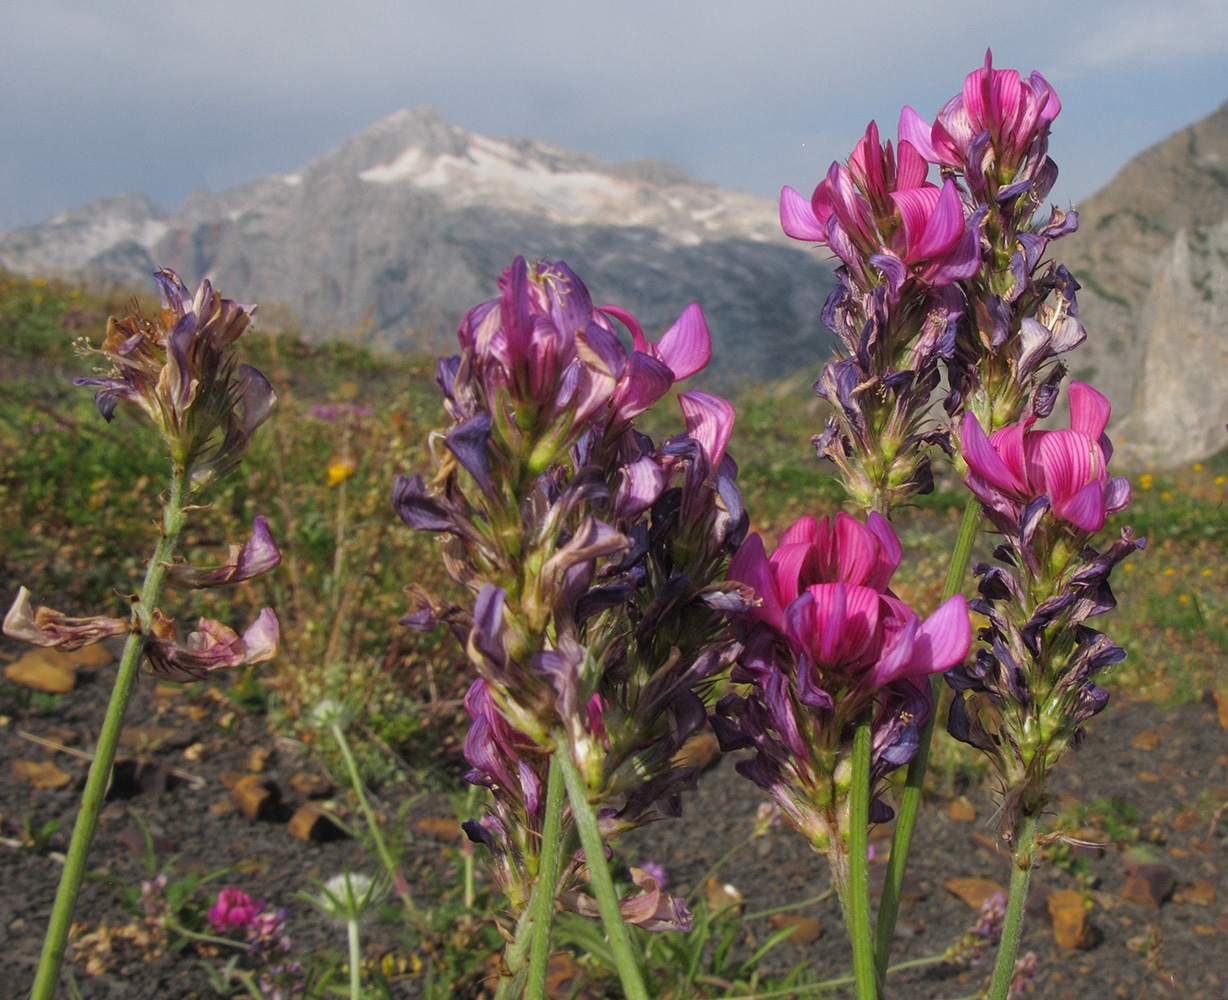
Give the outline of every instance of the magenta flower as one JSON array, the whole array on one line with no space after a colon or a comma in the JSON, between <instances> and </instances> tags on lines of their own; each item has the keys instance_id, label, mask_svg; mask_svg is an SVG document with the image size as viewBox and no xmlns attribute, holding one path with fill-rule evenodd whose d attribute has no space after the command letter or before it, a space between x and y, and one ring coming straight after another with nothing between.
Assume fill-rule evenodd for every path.
<instances>
[{"instance_id":1,"label":"magenta flower","mask_svg":"<svg viewBox=\"0 0 1228 1000\"><path fill-rule=\"evenodd\" d=\"M209 923L215 931L224 932L236 929L245 929L253 925L257 916L263 909L265 903L256 901L236 887L225 887L219 893L213 906L208 909L207 916Z\"/></svg>"},{"instance_id":2,"label":"magenta flower","mask_svg":"<svg viewBox=\"0 0 1228 1000\"><path fill-rule=\"evenodd\" d=\"M932 128L911 108L904 108L900 128L901 142L908 141L927 160L977 177L988 171L1003 185L1013 182L1024 168L1030 175L1045 159L1049 127L1062 108L1056 93L1040 73L1033 72L1026 82L1016 70L993 70L991 51L987 51L984 67L968 74L961 93L948 101L940 111Z\"/></svg>"},{"instance_id":3,"label":"magenta flower","mask_svg":"<svg viewBox=\"0 0 1228 1000\"><path fill-rule=\"evenodd\" d=\"M1071 428L1053 431L1033 430L1034 416L986 436L975 414L966 414L961 430L961 449L968 464L967 483L987 507L1014 522L1025 504L1044 494L1057 517L1091 533L1102 529L1107 514L1123 509L1130 501L1129 483L1123 476L1110 480L1106 468L1113 449L1105 432L1111 409L1107 398L1091 387L1076 380L1069 385Z\"/></svg>"},{"instance_id":4,"label":"magenta flower","mask_svg":"<svg viewBox=\"0 0 1228 1000\"><path fill-rule=\"evenodd\" d=\"M902 138L896 152L890 142L880 146L876 123L872 122L845 165L833 163L826 178L816 188L809 202L788 185L782 190L780 212L782 227L787 235L797 239L825 243L845 263L862 288L868 289L883 282L866 269L868 263L882 272L892 290L897 292L909 275L932 287L972 276L980 266L979 230L967 224L957 189L952 181L945 181L941 188L927 181L928 163L911 141Z\"/></svg>"},{"instance_id":5,"label":"magenta flower","mask_svg":"<svg viewBox=\"0 0 1228 1000\"><path fill-rule=\"evenodd\" d=\"M776 551L768 558L759 535L752 535L732 559L727 578L750 585L760 603L747 615L750 621L770 628L797 659L797 687L803 702L830 708L841 691L851 685L863 691L874 691L902 678L914 678L947 669L965 658L970 644L970 625L962 595L950 598L925 622L887 588L900 559L901 547L887 520L872 512L866 527L842 512L834 521L803 517L785 532ZM752 637L747 640L748 651L756 647ZM775 670L773 662L761 666Z\"/></svg>"},{"instance_id":6,"label":"magenta flower","mask_svg":"<svg viewBox=\"0 0 1228 1000\"><path fill-rule=\"evenodd\" d=\"M630 312L620 307L608 305L600 307L601 312L622 322L632 334L633 352L618 380L612 403L619 423L630 420L644 412L665 395L674 383L685 380L704 368L711 358L711 337L700 306L692 302L657 342L647 342L640 324Z\"/></svg>"}]
</instances>

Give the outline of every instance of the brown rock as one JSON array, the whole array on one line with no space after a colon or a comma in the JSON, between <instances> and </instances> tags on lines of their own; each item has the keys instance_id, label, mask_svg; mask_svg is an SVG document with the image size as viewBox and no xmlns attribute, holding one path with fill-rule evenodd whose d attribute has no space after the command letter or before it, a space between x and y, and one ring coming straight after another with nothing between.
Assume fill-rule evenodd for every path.
<instances>
[{"instance_id":1,"label":"brown rock","mask_svg":"<svg viewBox=\"0 0 1228 1000\"><path fill-rule=\"evenodd\" d=\"M243 815L250 820L276 821L281 813L280 790L274 782L259 775L246 775L235 782L231 790L232 800Z\"/></svg>"},{"instance_id":2,"label":"brown rock","mask_svg":"<svg viewBox=\"0 0 1228 1000\"><path fill-rule=\"evenodd\" d=\"M710 912L715 912L732 907L734 913L740 912L740 905L743 900L743 896L733 885L728 883L722 884L713 876L708 878L704 885L705 899Z\"/></svg>"},{"instance_id":3,"label":"brown rock","mask_svg":"<svg viewBox=\"0 0 1228 1000\"><path fill-rule=\"evenodd\" d=\"M1075 890L1065 889L1050 894L1048 901L1048 908L1053 924L1055 941L1061 947L1070 949L1085 950L1091 948L1095 941L1095 934L1083 896Z\"/></svg>"},{"instance_id":4,"label":"brown rock","mask_svg":"<svg viewBox=\"0 0 1228 1000\"><path fill-rule=\"evenodd\" d=\"M1198 812L1193 809L1186 809L1181 812L1174 818L1173 825L1174 829L1184 831L1190 830L1198 827L1201 823Z\"/></svg>"},{"instance_id":5,"label":"brown rock","mask_svg":"<svg viewBox=\"0 0 1228 1000\"><path fill-rule=\"evenodd\" d=\"M26 782L36 789L53 789L62 787L71 781L71 775L63 771L51 762L40 762L20 760L12 762L12 771L15 777Z\"/></svg>"},{"instance_id":6,"label":"brown rock","mask_svg":"<svg viewBox=\"0 0 1228 1000\"><path fill-rule=\"evenodd\" d=\"M305 772L297 772L289 778L289 783L294 790L310 799L322 799L327 798L334 792L334 787L330 781L318 775Z\"/></svg>"},{"instance_id":7,"label":"brown rock","mask_svg":"<svg viewBox=\"0 0 1228 1000\"><path fill-rule=\"evenodd\" d=\"M1139 866L1131 873L1122 894L1125 900L1152 909L1159 909L1160 905L1173 893L1174 879L1172 869L1162 864L1148 864Z\"/></svg>"},{"instance_id":8,"label":"brown rock","mask_svg":"<svg viewBox=\"0 0 1228 1000\"><path fill-rule=\"evenodd\" d=\"M114 662L115 657L106 646L100 643L94 643L63 654L70 661L77 667L93 668L104 666Z\"/></svg>"},{"instance_id":9,"label":"brown rock","mask_svg":"<svg viewBox=\"0 0 1228 1000\"><path fill-rule=\"evenodd\" d=\"M218 779L225 788L232 790L239 781L249 777L244 772L224 771L218 775Z\"/></svg>"},{"instance_id":10,"label":"brown rock","mask_svg":"<svg viewBox=\"0 0 1228 1000\"><path fill-rule=\"evenodd\" d=\"M957 822L974 822L977 817L977 811L965 795L952 800L948 808L948 815L951 820Z\"/></svg>"},{"instance_id":11,"label":"brown rock","mask_svg":"<svg viewBox=\"0 0 1228 1000\"><path fill-rule=\"evenodd\" d=\"M461 827L459 821L454 818L446 817L423 817L416 822L415 827L418 831L442 840L458 840L461 834Z\"/></svg>"},{"instance_id":12,"label":"brown rock","mask_svg":"<svg viewBox=\"0 0 1228 1000\"><path fill-rule=\"evenodd\" d=\"M1157 734L1150 730L1143 730L1134 737L1130 742L1130 746L1136 749L1151 751L1157 749L1159 742L1159 738Z\"/></svg>"},{"instance_id":13,"label":"brown rock","mask_svg":"<svg viewBox=\"0 0 1228 1000\"><path fill-rule=\"evenodd\" d=\"M775 930L781 930L785 928L792 928L787 940L797 945L809 945L818 940L822 933L822 927L816 919L784 914L776 914L769 918L769 924Z\"/></svg>"},{"instance_id":14,"label":"brown rock","mask_svg":"<svg viewBox=\"0 0 1228 1000\"><path fill-rule=\"evenodd\" d=\"M1181 891L1180 901L1201 906L1210 906L1216 901L1216 884L1206 880L1197 880Z\"/></svg>"},{"instance_id":15,"label":"brown rock","mask_svg":"<svg viewBox=\"0 0 1228 1000\"><path fill-rule=\"evenodd\" d=\"M76 679L75 670L71 662L63 655L54 650L40 648L29 651L16 661L5 667L4 676L10 681L32 689L54 694L62 694L74 690Z\"/></svg>"},{"instance_id":16,"label":"brown rock","mask_svg":"<svg viewBox=\"0 0 1228 1000\"><path fill-rule=\"evenodd\" d=\"M299 807L290 820L288 826L289 832L297 838L306 842L322 843L342 839L348 836L334 820L332 816L313 802L308 802Z\"/></svg>"},{"instance_id":17,"label":"brown rock","mask_svg":"<svg viewBox=\"0 0 1228 1000\"><path fill-rule=\"evenodd\" d=\"M1228 691L1221 691L1217 689L1214 692L1214 698L1216 705L1219 722L1223 729L1228 730Z\"/></svg>"},{"instance_id":18,"label":"brown rock","mask_svg":"<svg viewBox=\"0 0 1228 1000\"><path fill-rule=\"evenodd\" d=\"M975 877L958 877L947 880L943 886L971 907L978 909L990 898L996 893L1006 894L1004 889L996 883L986 879Z\"/></svg>"},{"instance_id":19,"label":"brown rock","mask_svg":"<svg viewBox=\"0 0 1228 1000\"><path fill-rule=\"evenodd\" d=\"M247 771L256 774L260 773L264 771L269 757L269 749L262 747L257 747L252 750L247 760L246 765Z\"/></svg>"}]
</instances>

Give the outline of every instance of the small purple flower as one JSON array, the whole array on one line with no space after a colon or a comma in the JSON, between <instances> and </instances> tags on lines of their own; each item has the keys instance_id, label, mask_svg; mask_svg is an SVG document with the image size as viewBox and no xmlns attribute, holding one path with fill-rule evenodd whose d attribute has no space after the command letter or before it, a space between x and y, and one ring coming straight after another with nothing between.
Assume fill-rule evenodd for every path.
<instances>
[{"instance_id":1,"label":"small purple flower","mask_svg":"<svg viewBox=\"0 0 1228 1000\"><path fill-rule=\"evenodd\" d=\"M251 539L243 545L231 544L227 561L220 566L209 569L198 569L182 562L170 565L167 572L168 579L181 586L196 588L208 588L224 586L254 578L277 567L281 561L281 554L270 532L267 520L261 515L254 519Z\"/></svg>"}]
</instances>

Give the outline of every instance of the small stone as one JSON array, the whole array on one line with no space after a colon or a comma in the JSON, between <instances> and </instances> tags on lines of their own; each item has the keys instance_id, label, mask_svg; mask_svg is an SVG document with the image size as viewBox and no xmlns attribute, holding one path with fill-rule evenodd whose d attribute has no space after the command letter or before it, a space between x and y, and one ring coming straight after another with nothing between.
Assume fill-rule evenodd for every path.
<instances>
[{"instance_id":1,"label":"small stone","mask_svg":"<svg viewBox=\"0 0 1228 1000\"><path fill-rule=\"evenodd\" d=\"M330 781L318 775L305 772L299 772L292 775L289 779L290 786L296 791L310 799L322 799L327 798L334 792L334 786Z\"/></svg>"},{"instance_id":2,"label":"small stone","mask_svg":"<svg viewBox=\"0 0 1228 1000\"><path fill-rule=\"evenodd\" d=\"M299 807L289 821L288 828L291 835L306 842L322 843L343 839L348 836L327 812L313 802L308 802Z\"/></svg>"},{"instance_id":3,"label":"small stone","mask_svg":"<svg viewBox=\"0 0 1228 1000\"><path fill-rule=\"evenodd\" d=\"M269 757L269 749L261 747L257 747L252 750L246 762L246 768L248 772L257 774L264 771Z\"/></svg>"},{"instance_id":4,"label":"small stone","mask_svg":"<svg viewBox=\"0 0 1228 1000\"><path fill-rule=\"evenodd\" d=\"M231 798L242 814L249 820L276 821L281 814L280 790L275 783L258 775L245 775L236 782L231 789Z\"/></svg>"},{"instance_id":5,"label":"small stone","mask_svg":"<svg viewBox=\"0 0 1228 1000\"><path fill-rule=\"evenodd\" d=\"M769 918L769 924L775 930L781 930L787 927L793 928L787 939L794 944L803 946L811 944L818 940L822 933L822 928L819 922L812 918L801 917L796 915L777 914Z\"/></svg>"},{"instance_id":6,"label":"small stone","mask_svg":"<svg viewBox=\"0 0 1228 1000\"><path fill-rule=\"evenodd\" d=\"M1173 828L1177 830L1186 831L1198 827L1201 822L1198 812L1193 809L1187 809L1177 814L1173 822Z\"/></svg>"},{"instance_id":7,"label":"small stone","mask_svg":"<svg viewBox=\"0 0 1228 1000\"><path fill-rule=\"evenodd\" d=\"M1083 896L1075 890L1063 889L1051 894L1047 902L1053 925L1055 941L1060 947L1076 950L1086 950L1091 948L1095 941L1095 934Z\"/></svg>"},{"instance_id":8,"label":"small stone","mask_svg":"<svg viewBox=\"0 0 1228 1000\"><path fill-rule=\"evenodd\" d=\"M1217 936L1220 932L1214 927L1201 924L1194 924L1191 929L1197 934L1205 936Z\"/></svg>"},{"instance_id":9,"label":"small stone","mask_svg":"<svg viewBox=\"0 0 1228 1000\"><path fill-rule=\"evenodd\" d=\"M974 909L978 909L996 893L1000 893L1005 897L1005 890L996 883L989 880L977 877L956 877L948 880L944 883L944 887Z\"/></svg>"},{"instance_id":10,"label":"small stone","mask_svg":"<svg viewBox=\"0 0 1228 1000\"><path fill-rule=\"evenodd\" d=\"M93 643L63 654L77 667L94 668L104 666L114 662L116 657L102 643Z\"/></svg>"},{"instance_id":11,"label":"small stone","mask_svg":"<svg viewBox=\"0 0 1228 1000\"><path fill-rule=\"evenodd\" d=\"M38 648L28 652L15 662L7 665L4 672L6 679L22 686L52 694L62 694L72 691L76 682L75 670L71 662L63 655L54 650Z\"/></svg>"},{"instance_id":12,"label":"small stone","mask_svg":"<svg viewBox=\"0 0 1228 1000\"><path fill-rule=\"evenodd\" d=\"M1228 730L1228 691L1223 691L1216 689L1213 694L1214 700L1216 705L1219 722L1223 729Z\"/></svg>"},{"instance_id":13,"label":"small stone","mask_svg":"<svg viewBox=\"0 0 1228 1000\"><path fill-rule=\"evenodd\" d=\"M1216 884L1207 880L1195 880L1192 884L1184 888L1180 894L1179 901L1201 906L1210 906L1216 901Z\"/></svg>"},{"instance_id":14,"label":"small stone","mask_svg":"<svg viewBox=\"0 0 1228 1000\"><path fill-rule=\"evenodd\" d=\"M243 772L227 771L223 771L218 774L218 779L225 788L232 790L239 781L249 776Z\"/></svg>"},{"instance_id":15,"label":"small stone","mask_svg":"<svg viewBox=\"0 0 1228 1000\"><path fill-rule=\"evenodd\" d=\"M713 876L708 878L704 886L705 897L709 911L713 913L732 907L734 913L740 912L740 905L743 900L742 894L730 883L721 883Z\"/></svg>"},{"instance_id":16,"label":"small stone","mask_svg":"<svg viewBox=\"0 0 1228 1000\"><path fill-rule=\"evenodd\" d=\"M1158 748L1159 742L1159 738L1157 734L1150 730L1143 730L1134 737L1130 742L1130 746L1136 749L1148 751L1152 751Z\"/></svg>"},{"instance_id":17,"label":"small stone","mask_svg":"<svg viewBox=\"0 0 1228 1000\"><path fill-rule=\"evenodd\" d=\"M183 750L183 755L184 759L190 762L199 762L204 756L206 748L204 743L197 742L190 745Z\"/></svg>"},{"instance_id":18,"label":"small stone","mask_svg":"<svg viewBox=\"0 0 1228 1000\"><path fill-rule=\"evenodd\" d=\"M1150 772L1140 771L1135 773L1137 780L1147 783L1156 783L1163 780L1161 775Z\"/></svg>"},{"instance_id":19,"label":"small stone","mask_svg":"<svg viewBox=\"0 0 1228 1000\"><path fill-rule=\"evenodd\" d=\"M209 807L209 812L214 815L222 815L234 811L234 806L230 799L220 799L212 803Z\"/></svg>"},{"instance_id":20,"label":"small stone","mask_svg":"<svg viewBox=\"0 0 1228 1000\"><path fill-rule=\"evenodd\" d=\"M671 762L677 767L697 767L701 769L706 768L720 757L719 745L716 737L710 728L705 728L687 741L672 757Z\"/></svg>"},{"instance_id":21,"label":"small stone","mask_svg":"<svg viewBox=\"0 0 1228 1000\"><path fill-rule=\"evenodd\" d=\"M15 777L26 782L34 788L43 790L61 788L72 780L71 775L63 771L51 762L39 762L23 760L13 761L12 770Z\"/></svg>"},{"instance_id":22,"label":"small stone","mask_svg":"<svg viewBox=\"0 0 1228 1000\"><path fill-rule=\"evenodd\" d=\"M948 810L949 818L955 822L974 822L977 817L977 811L966 796L961 796L951 801Z\"/></svg>"},{"instance_id":23,"label":"small stone","mask_svg":"<svg viewBox=\"0 0 1228 1000\"><path fill-rule=\"evenodd\" d=\"M456 840L460 838L461 828L459 821L454 818L446 817L423 817L416 822L415 827L418 831L441 840Z\"/></svg>"},{"instance_id":24,"label":"small stone","mask_svg":"<svg viewBox=\"0 0 1228 1000\"><path fill-rule=\"evenodd\" d=\"M1137 867L1131 873L1122 894L1124 900L1152 909L1159 909L1163 902L1172 894L1175 882L1172 869L1162 864L1150 864Z\"/></svg>"}]
</instances>

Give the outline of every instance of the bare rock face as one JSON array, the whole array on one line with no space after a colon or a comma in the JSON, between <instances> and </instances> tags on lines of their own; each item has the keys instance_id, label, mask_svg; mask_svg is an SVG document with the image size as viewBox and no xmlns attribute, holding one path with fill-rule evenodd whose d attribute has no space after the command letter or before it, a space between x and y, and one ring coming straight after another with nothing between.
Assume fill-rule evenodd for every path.
<instances>
[{"instance_id":1,"label":"bare rock face","mask_svg":"<svg viewBox=\"0 0 1228 1000\"><path fill-rule=\"evenodd\" d=\"M1224 422L1228 421L1228 220L1213 228L1181 231L1164 253L1158 256L1152 282L1138 314L1143 335L1143 362L1134 395L1134 405L1117 430L1119 446L1132 461L1163 466L1192 462L1218 451L1228 443Z\"/></svg>"},{"instance_id":2,"label":"bare rock face","mask_svg":"<svg viewBox=\"0 0 1228 1000\"><path fill-rule=\"evenodd\" d=\"M427 107L393 113L291 175L264 177L224 192L194 194L170 217L140 195L120 195L21 229L0 233L0 266L26 274L57 273L144 288L155 265L173 267L190 283L207 276L233 299L289 305L309 338L356 329L370 345L396 350L455 350L455 326L466 309L497 294L495 279L516 254L565 260L584 278L596 300L630 307L649 332L665 329L692 300L702 304L715 340L710 378L718 382L774 377L827 360L834 339L820 322L821 308L835 281L824 255L791 241L780 232L777 206L769 200L694 180L668 164L640 159L610 166L595 157L524 139L493 139L456 129Z\"/></svg>"},{"instance_id":3,"label":"bare rock face","mask_svg":"<svg viewBox=\"0 0 1228 1000\"><path fill-rule=\"evenodd\" d=\"M1149 462L1165 466L1204 457L1228 444L1224 429L1224 377L1221 371L1228 334L1225 318L1225 223L1228 219L1228 107L1227 103L1215 113L1136 156L1103 190L1079 206L1080 230L1053 248L1080 283L1080 318L1089 333L1085 344L1071 357L1072 375L1090 381L1113 401L1115 427L1110 430L1125 464Z\"/></svg>"}]
</instances>

